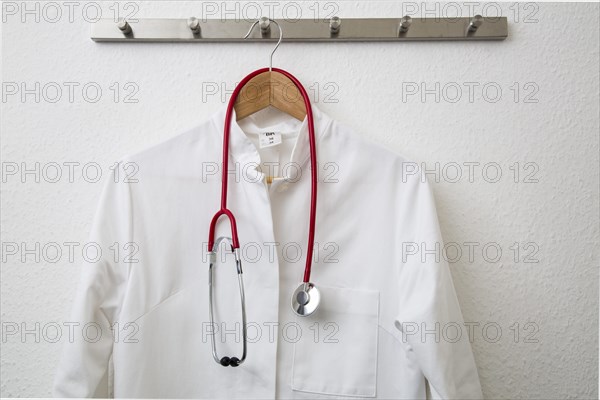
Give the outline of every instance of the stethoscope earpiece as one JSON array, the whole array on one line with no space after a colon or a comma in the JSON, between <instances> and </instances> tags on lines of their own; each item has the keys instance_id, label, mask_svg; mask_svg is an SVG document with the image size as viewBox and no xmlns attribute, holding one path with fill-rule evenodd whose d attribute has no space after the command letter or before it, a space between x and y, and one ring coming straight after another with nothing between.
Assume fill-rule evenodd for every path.
<instances>
[{"instance_id":1,"label":"stethoscope earpiece","mask_svg":"<svg viewBox=\"0 0 600 400\"><path fill-rule=\"evenodd\" d=\"M232 238L226 237L219 237L215 242L210 253L209 275L208 279L209 289L209 313L212 330L210 335L211 339L213 357L216 362L225 367L229 366L236 367L243 363L247 354L247 322L245 308L245 294L243 280L243 275L241 259L238 249L234 248ZM226 356L219 358L216 347L215 341L216 327L213 314L213 269L215 268L217 260L217 253L221 242L226 242L228 247L233 253L235 257L239 288L242 317L242 329L243 349L241 359L236 357L228 357Z\"/></svg>"},{"instance_id":2,"label":"stethoscope earpiece","mask_svg":"<svg viewBox=\"0 0 600 400\"><path fill-rule=\"evenodd\" d=\"M236 367L240 365L241 361L236 357L229 357L225 356L221 358L220 363L223 366L228 367L226 366Z\"/></svg>"}]
</instances>

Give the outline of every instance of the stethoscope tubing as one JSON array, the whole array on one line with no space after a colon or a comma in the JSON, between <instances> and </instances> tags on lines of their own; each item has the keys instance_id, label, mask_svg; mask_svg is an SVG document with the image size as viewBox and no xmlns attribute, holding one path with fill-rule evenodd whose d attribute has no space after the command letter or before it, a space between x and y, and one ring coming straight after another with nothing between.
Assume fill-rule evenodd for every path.
<instances>
[{"instance_id":1,"label":"stethoscope tubing","mask_svg":"<svg viewBox=\"0 0 600 400\"><path fill-rule=\"evenodd\" d=\"M305 269L303 280L304 284L310 282L311 269L313 253L316 220L317 186L318 179L317 174L316 142L314 128L314 120L310 101L306 91L298 79L288 72L278 68L263 68L255 71L246 76L236 87L232 95L228 104L224 127L222 158L222 166L221 208L211 220L209 232L208 251L212 251L214 244L214 235L217 221L223 215L227 216L230 221L232 238L232 245L233 249L239 249L239 243L236 220L232 212L227 208L228 180L229 150L229 144L231 121L236 100L244 85L257 75L269 71L281 73L292 81L298 89L304 101L306 107L310 150L311 182L310 212L307 251Z\"/></svg>"}]
</instances>

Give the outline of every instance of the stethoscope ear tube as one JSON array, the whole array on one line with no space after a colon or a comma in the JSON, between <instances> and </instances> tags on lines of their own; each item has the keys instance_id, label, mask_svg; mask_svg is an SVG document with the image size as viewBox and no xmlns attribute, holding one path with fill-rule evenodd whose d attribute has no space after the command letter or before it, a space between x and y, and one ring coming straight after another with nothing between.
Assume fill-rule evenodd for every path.
<instances>
[{"instance_id":1,"label":"stethoscope ear tube","mask_svg":"<svg viewBox=\"0 0 600 400\"><path fill-rule=\"evenodd\" d=\"M235 218L230 210L227 209L228 176L229 154L229 142L231 123L235 103L243 87L254 77L270 70L269 68L264 68L255 71L246 76L236 87L229 101L226 114L224 126L224 131L221 172L222 179L221 192L221 209L216 213L211 222L209 234L208 251L211 251L214 240L215 227L218 220L222 215L226 215L230 220L232 234L233 248L239 248L239 242ZM290 79L298 89L303 98L307 114L308 131L310 148L311 178L311 193L308 240L307 247L307 252L303 282L306 283L310 282L316 220L317 188L317 171L316 142L314 128L314 120L310 100L306 91L300 81L287 71L277 68L272 68L271 71L280 73Z\"/></svg>"},{"instance_id":2,"label":"stethoscope ear tube","mask_svg":"<svg viewBox=\"0 0 600 400\"><path fill-rule=\"evenodd\" d=\"M227 237L220 237L214 244L210 253L209 276L208 280L209 284L209 310L211 329L212 354L215 361L223 366L229 366L236 367L243 363L246 358L247 352L247 326L245 306L245 296L243 280L243 275L241 259L238 249L234 249L232 243L232 239ZM216 349L215 336L217 331L217 327L214 322L213 305L213 269L216 263L218 248L222 241L228 241L231 248L235 255L236 266L238 277L242 317L242 326L243 348L241 358L224 356L220 358Z\"/></svg>"}]
</instances>

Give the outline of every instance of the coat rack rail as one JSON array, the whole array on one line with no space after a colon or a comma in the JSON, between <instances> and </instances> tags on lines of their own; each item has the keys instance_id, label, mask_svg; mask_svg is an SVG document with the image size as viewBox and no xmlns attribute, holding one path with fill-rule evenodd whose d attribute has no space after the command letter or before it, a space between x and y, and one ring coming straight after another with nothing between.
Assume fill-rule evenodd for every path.
<instances>
[{"instance_id":1,"label":"coat rack rail","mask_svg":"<svg viewBox=\"0 0 600 400\"><path fill-rule=\"evenodd\" d=\"M400 18L344 18L334 17L324 20L305 19L277 21L285 33L283 38L284 42L329 42L406 41L475 40L504 40L508 35L507 17L484 17L477 15L473 17L439 18L414 18L407 16ZM278 29L271 30L268 18L261 18L260 29L255 31L244 41L244 36L253 21L239 20L204 19L193 17L188 19L150 19L124 20L102 19L91 24L91 39L97 42L191 42L195 43L212 42L247 42L274 41L278 40Z\"/></svg>"}]
</instances>

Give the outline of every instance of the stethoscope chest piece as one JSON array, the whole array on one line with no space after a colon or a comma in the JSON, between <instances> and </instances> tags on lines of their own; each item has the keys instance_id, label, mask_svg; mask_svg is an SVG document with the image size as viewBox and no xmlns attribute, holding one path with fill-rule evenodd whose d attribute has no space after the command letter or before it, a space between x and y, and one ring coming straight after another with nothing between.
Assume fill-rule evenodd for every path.
<instances>
[{"instance_id":1,"label":"stethoscope chest piece","mask_svg":"<svg viewBox=\"0 0 600 400\"><path fill-rule=\"evenodd\" d=\"M309 316L317 309L320 302L320 293L313 283L308 282L306 283L301 283L293 293L291 300L292 309L297 316Z\"/></svg>"}]
</instances>

